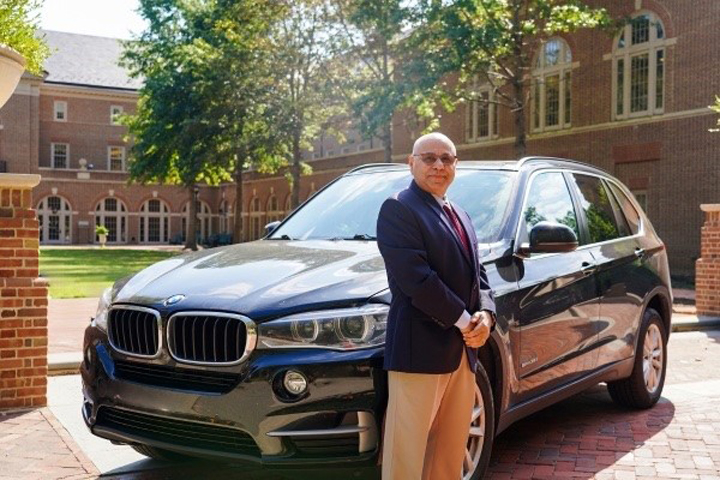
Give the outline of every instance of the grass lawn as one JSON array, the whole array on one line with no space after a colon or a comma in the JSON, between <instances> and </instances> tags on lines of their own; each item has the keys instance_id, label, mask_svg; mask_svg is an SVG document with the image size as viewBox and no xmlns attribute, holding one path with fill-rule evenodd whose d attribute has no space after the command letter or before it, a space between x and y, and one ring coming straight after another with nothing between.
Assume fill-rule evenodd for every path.
<instances>
[{"instance_id":1,"label":"grass lawn","mask_svg":"<svg viewBox=\"0 0 720 480\"><path fill-rule=\"evenodd\" d=\"M49 278L50 284L49 294L53 298L65 298L98 297L106 287L110 286L114 281L127 275L138 271L151 264L178 254L177 252L147 250L97 249L41 249L39 267L41 276Z\"/></svg>"}]
</instances>

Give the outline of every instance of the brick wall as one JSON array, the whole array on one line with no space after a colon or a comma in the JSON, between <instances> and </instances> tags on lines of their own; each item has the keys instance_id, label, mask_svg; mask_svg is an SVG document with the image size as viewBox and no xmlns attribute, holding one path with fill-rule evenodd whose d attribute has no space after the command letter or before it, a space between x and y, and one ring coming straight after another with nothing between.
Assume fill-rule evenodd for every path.
<instances>
[{"instance_id":1,"label":"brick wall","mask_svg":"<svg viewBox=\"0 0 720 480\"><path fill-rule=\"evenodd\" d=\"M700 207L705 213L705 221L701 231L701 255L696 264L696 306L698 315L720 316L720 204L705 204Z\"/></svg>"},{"instance_id":2,"label":"brick wall","mask_svg":"<svg viewBox=\"0 0 720 480\"><path fill-rule=\"evenodd\" d=\"M39 175L1 174L0 179L0 409L42 406L46 404L47 368L47 282L38 278L39 247L38 242L38 222L32 206L31 190L40 180Z\"/></svg>"}]
</instances>

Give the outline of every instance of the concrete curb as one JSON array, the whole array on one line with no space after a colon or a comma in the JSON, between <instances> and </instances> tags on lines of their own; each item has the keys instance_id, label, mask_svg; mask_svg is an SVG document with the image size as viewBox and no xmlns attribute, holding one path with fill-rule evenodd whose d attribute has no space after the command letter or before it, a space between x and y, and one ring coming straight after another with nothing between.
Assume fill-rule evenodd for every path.
<instances>
[{"instance_id":1,"label":"concrete curb","mask_svg":"<svg viewBox=\"0 0 720 480\"><path fill-rule=\"evenodd\" d=\"M720 328L720 317L707 317L703 316L674 314L672 321L672 332L680 332L697 331ZM82 352L71 352L67 353L48 354L48 375L54 375L77 374L82 362Z\"/></svg>"}]
</instances>

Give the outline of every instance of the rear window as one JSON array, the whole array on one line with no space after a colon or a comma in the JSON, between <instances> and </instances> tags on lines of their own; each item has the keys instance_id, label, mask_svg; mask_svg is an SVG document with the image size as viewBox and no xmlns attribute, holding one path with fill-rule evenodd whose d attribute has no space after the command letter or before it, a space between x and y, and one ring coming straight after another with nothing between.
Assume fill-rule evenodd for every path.
<instances>
[{"instance_id":1,"label":"rear window","mask_svg":"<svg viewBox=\"0 0 720 480\"><path fill-rule=\"evenodd\" d=\"M609 185L619 203L620 207L625 218L626 219L632 235L637 234L640 228L640 218L639 214L628 197L618 186L611 182L608 182Z\"/></svg>"},{"instance_id":2,"label":"rear window","mask_svg":"<svg viewBox=\"0 0 720 480\"><path fill-rule=\"evenodd\" d=\"M571 176L580 194L581 205L586 217L590 239L589 243L596 243L615 239L623 236L622 227L618 223L609 193L600 178L592 176L577 174L572 174Z\"/></svg>"}]
</instances>

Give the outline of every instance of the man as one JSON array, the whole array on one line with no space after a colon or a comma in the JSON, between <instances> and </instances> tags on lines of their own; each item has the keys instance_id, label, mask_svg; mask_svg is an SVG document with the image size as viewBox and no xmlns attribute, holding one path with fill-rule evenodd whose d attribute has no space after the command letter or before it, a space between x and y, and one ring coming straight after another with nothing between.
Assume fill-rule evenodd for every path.
<instances>
[{"instance_id":1,"label":"man","mask_svg":"<svg viewBox=\"0 0 720 480\"><path fill-rule=\"evenodd\" d=\"M413 178L409 187L387 199L382 206L377 223L377 242L386 265L392 300L388 320L384 367L388 371L389 397L385 426L382 473L383 480L456 480L460 478L473 407L477 348L485 343L493 326L495 306L484 268L479 262L476 235L468 214L448 199L446 193L454 178L457 161L456 148L450 139L438 132L418 138L408 159Z\"/></svg>"}]
</instances>

